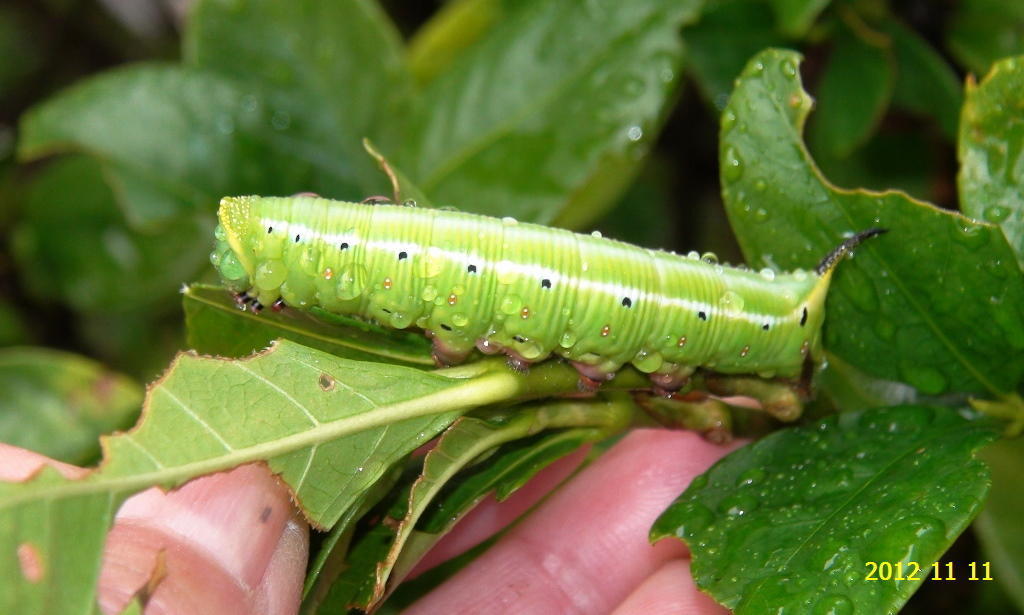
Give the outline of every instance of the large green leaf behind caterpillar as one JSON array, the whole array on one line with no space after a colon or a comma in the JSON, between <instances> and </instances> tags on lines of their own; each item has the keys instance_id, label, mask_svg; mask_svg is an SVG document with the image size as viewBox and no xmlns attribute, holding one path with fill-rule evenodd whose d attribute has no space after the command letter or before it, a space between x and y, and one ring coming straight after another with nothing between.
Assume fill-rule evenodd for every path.
<instances>
[{"instance_id":1,"label":"large green leaf behind caterpillar","mask_svg":"<svg viewBox=\"0 0 1024 615\"><path fill-rule=\"evenodd\" d=\"M813 272L780 273L733 268L700 259L694 252L687 256L641 248L597 236L466 213L383 204L369 205L298 196L292 197L230 197L222 199L213 262L228 286L260 305L319 306L329 311L369 318L394 328L421 327L434 339L435 358L446 365L464 360L475 347L486 353L505 352L519 368L556 354L572 361L584 378L603 381L628 362L652 376L653 383L667 390L678 388L697 367L724 373L797 378L807 360L820 361L824 302L835 262L861 239L881 231L868 231L845 242Z\"/></svg>"}]
</instances>

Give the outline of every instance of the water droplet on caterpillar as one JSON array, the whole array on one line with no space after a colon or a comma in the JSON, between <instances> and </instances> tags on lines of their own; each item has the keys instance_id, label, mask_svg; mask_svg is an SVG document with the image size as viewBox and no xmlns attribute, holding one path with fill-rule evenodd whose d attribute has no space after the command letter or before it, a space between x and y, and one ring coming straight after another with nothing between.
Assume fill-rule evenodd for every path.
<instances>
[{"instance_id":1,"label":"water droplet on caterpillar","mask_svg":"<svg viewBox=\"0 0 1024 615\"><path fill-rule=\"evenodd\" d=\"M421 277L430 278L437 277L443 271L446 260L443 251L439 248L435 246L431 246L426 251L422 259L418 259L420 272Z\"/></svg>"},{"instance_id":2,"label":"water droplet on caterpillar","mask_svg":"<svg viewBox=\"0 0 1024 615\"><path fill-rule=\"evenodd\" d=\"M745 304L743 297L734 291L730 290L724 292L719 299L719 304L724 311L733 312L738 312L742 310Z\"/></svg>"},{"instance_id":3,"label":"water droplet on caterpillar","mask_svg":"<svg viewBox=\"0 0 1024 615\"><path fill-rule=\"evenodd\" d=\"M499 308L502 313L510 316L518 314L521 308L522 300L518 295L507 295L502 300Z\"/></svg>"},{"instance_id":4,"label":"water droplet on caterpillar","mask_svg":"<svg viewBox=\"0 0 1024 615\"><path fill-rule=\"evenodd\" d=\"M351 300L361 295L365 287L365 281L367 276L367 272L365 268L359 265L347 265L341 269L341 271L336 273L335 278L338 284L336 293L338 298L342 300Z\"/></svg>"},{"instance_id":5,"label":"water droplet on caterpillar","mask_svg":"<svg viewBox=\"0 0 1024 615\"><path fill-rule=\"evenodd\" d=\"M288 276L288 269L284 262L277 260L268 260L259 264L254 275L254 282L257 288L264 291L269 291L278 289Z\"/></svg>"}]
</instances>

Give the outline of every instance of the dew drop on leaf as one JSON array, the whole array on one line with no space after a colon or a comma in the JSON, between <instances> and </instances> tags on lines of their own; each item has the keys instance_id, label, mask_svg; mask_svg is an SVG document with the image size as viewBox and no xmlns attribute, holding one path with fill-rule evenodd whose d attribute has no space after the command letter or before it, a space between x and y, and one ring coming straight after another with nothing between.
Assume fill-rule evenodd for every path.
<instances>
[{"instance_id":1,"label":"dew drop on leaf","mask_svg":"<svg viewBox=\"0 0 1024 615\"><path fill-rule=\"evenodd\" d=\"M994 223L999 223L1004 221L1008 217L1011 212L1009 208L998 205L994 205L985 209L984 214L985 219Z\"/></svg>"},{"instance_id":2,"label":"dew drop on leaf","mask_svg":"<svg viewBox=\"0 0 1024 615\"><path fill-rule=\"evenodd\" d=\"M851 615L855 612L853 603L849 598L839 595L829 595L818 600L815 604L812 611L813 615Z\"/></svg>"},{"instance_id":3,"label":"dew drop on leaf","mask_svg":"<svg viewBox=\"0 0 1024 615\"><path fill-rule=\"evenodd\" d=\"M734 182L738 180L742 177L744 169L743 161L735 147L729 146L724 152L722 160L722 174L727 181Z\"/></svg>"}]
</instances>

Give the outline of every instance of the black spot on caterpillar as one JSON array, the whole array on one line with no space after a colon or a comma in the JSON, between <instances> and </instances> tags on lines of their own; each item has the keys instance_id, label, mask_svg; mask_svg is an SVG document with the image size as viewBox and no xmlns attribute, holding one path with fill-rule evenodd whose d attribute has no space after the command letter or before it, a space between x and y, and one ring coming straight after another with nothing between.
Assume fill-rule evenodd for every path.
<instances>
[{"instance_id":1,"label":"black spot on caterpillar","mask_svg":"<svg viewBox=\"0 0 1024 615\"><path fill-rule=\"evenodd\" d=\"M799 378L807 360L820 361L824 302L834 266L861 241L885 231L875 228L847 238L812 271L781 273L734 268L702 260L694 254L684 256L650 250L596 236L465 213L378 203L369 205L298 196L286 198L232 196L221 201L216 249L211 258L229 288L246 294L254 304L307 308L318 305L329 311L373 319L394 328L421 327L432 336L436 359L445 365L463 361L477 348L486 353L504 352L521 368L555 354L570 360L585 378L601 382L629 362L661 386L677 387L698 367L721 373Z\"/></svg>"}]
</instances>

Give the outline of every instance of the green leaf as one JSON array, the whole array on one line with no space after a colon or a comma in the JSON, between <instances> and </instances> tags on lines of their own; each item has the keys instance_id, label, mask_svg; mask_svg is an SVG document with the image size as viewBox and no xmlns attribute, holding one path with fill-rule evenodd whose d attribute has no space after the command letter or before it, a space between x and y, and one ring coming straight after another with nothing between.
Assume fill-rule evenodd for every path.
<instances>
[{"instance_id":1,"label":"green leaf","mask_svg":"<svg viewBox=\"0 0 1024 615\"><path fill-rule=\"evenodd\" d=\"M263 459L292 488L297 502L314 526L329 527L395 464L470 408L508 400L528 392L544 396L576 386L567 366L542 366L525 375L513 373L498 362L479 363L470 370L447 370L444 376L403 367L346 360L283 340L268 352L242 362L180 354L165 377L149 388L141 424L133 430L104 440L105 460L98 470L80 480L67 480L48 468L24 484L0 484L0 572L17 589L0 593L0 613L91 612L105 532L119 503L131 493L155 485L169 488L197 476ZM44 572L42 579L27 579L18 559L34 558Z\"/></svg>"},{"instance_id":2,"label":"green leaf","mask_svg":"<svg viewBox=\"0 0 1024 615\"><path fill-rule=\"evenodd\" d=\"M418 84L425 85L442 72L469 47L479 40L507 15L512 0L449 0L417 31L409 42L408 53L410 68Z\"/></svg>"},{"instance_id":3,"label":"green leaf","mask_svg":"<svg viewBox=\"0 0 1024 615\"><path fill-rule=\"evenodd\" d=\"M793 38L799 38L804 36L822 11L830 4L830 0L769 0L776 14L777 26L782 33Z\"/></svg>"},{"instance_id":4,"label":"green leaf","mask_svg":"<svg viewBox=\"0 0 1024 615\"><path fill-rule=\"evenodd\" d=\"M340 607L354 605L372 611L383 598L387 588L393 588L434 544L489 493L494 492L499 501L505 499L542 469L586 443L603 439L626 426L634 406L627 395L612 400L552 402L514 408L489 418L462 417L443 434L437 445L425 456L422 472L387 520L376 525L361 547L365 557L372 550L377 555L361 558L362 566L349 567L318 612L337 612Z\"/></svg>"},{"instance_id":5,"label":"green leaf","mask_svg":"<svg viewBox=\"0 0 1024 615\"><path fill-rule=\"evenodd\" d=\"M350 545L357 530L359 520L383 501L389 501L394 498L398 482L402 477L402 467L398 465L370 488L355 498L353 502L331 529L329 534L320 542L319 549L306 571L301 612L306 613L314 612L324 599L331 586L326 580L335 578L350 567L351 563L348 559ZM397 489L403 492L407 491L400 484Z\"/></svg>"},{"instance_id":6,"label":"green leaf","mask_svg":"<svg viewBox=\"0 0 1024 615\"><path fill-rule=\"evenodd\" d=\"M962 0L955 5L955 10L951 18L947 39L950 50L968 69L978 74L987 73L993 63L1003 57L1024 53L1024 3L1002 0Z\"/></svg>"},{"instance_id":7,"label":"green leaf","mask_svg":"<svg viewBox=\"0 0 1024 615\"><path fill-rule=\"evenodd\" d=\"M717 109L722 109L727 102L735 79L751 57L764 48L783 45L786 39L777 32L768 3L747 0L720 0L709 5L702 13L699 22L686 29L685 34L689 55L690 67L705 98Z\"/></svg>"},{"instance_id":8,"label":"green leaf","mask_svg":"<svg viewBox=\"0 0 1024 615\"><path fill-rule=\"evenodd\" d=\"M289 309L279 313L266 309L258 314L240 310L228 291L220 287L204 285L190 285L184 290L183 297L188 346L201 353L226 357L243 357L267 347L275 339L284 338L348 359L367 361L380 361L423 368L435 366L430 354L430 343L421 333L389 329L352 319L317 311L321 318L308 311Z\"/></svg>"},{"instance_id":9,"label":"green leaf","mask_svg":"<svg viewBox=\"0 0 1024 615\"><path fill-rule=\"evenodd\" d=\"M366 137L376 138L387 123L393 123L398 107L411 92L411 79L406 66L403 46L397 30L374 0L349 0L342 2L324 2L320 0L253 0L241 3L228 0L202 0L192 10L183 47L187 65L209 69L288 100L290 121L305 124L293 147L309 150L309 160L318 175L333 172L316 166L322 164L337 168L357 192L338 192L340 185L331 186L333 196L359 200L383 180L363 151L362 140Z\"/></svg>"},{"instance_id":10,"label":"green leaf","mask_svg":"<svg viewBox=\"0 0 1024 615\"><path fill-rule=\"evenodd\" d=\"M896 612L929 573L929 567L966 527L978 510L989 486L986 466L972 454L999 434L993 422L967 420L947 407L903 406L867 412L838 414L811 425L779 431L724 458L693 483L654 524L651 540L672 536L684 539L693 551L692 570L698 585L738 615L775 612L871 614ZM922 568L917 580L869 581L867 562L916 563Z\"/></svg>"},{"instance_id":11,"label":"green leaf","mask_svg":"<svg viewBox=\"0 0 1024 615\"><path fill-rule=\"evenodd\" d=\"M897 75L893 97L893 104L920 114L933 117L937 122L945 135L951 139L955 138L963 96L960 80L953 68L932 46L917 33L895 20L888 20L881 25L890 38L892 51L895 57Z\"/></svg>"},{"instance_id":12,"label":"green leaf","mask_svg":"<svg viewBox=\"0 0 1024 615\"><path fill-rule=\"evenodd\" d=\"M891 53L884 38L862 24L858 29L841 27L835 36L833 48L823 72L818 90L819 111L812 120L810 135L814 150L832 157L843 158L868 139L876 128L888 106L892 93L895 74Z\"/></svg>"},{"instance_id":13,"label":"green leaf","mask_svg":"<svg viewBox=\"0 0 1024 615\"><path fill-rule=\"evenodd\" d=\"M348 198L360 193L358 172L333 135L321 133L321 121L293 97L267 93L208 71L174 66L144 64L110 71L82 82L30 110L22 117L18 155L25 161L60 152L86 152L98 158L130 224L140 229L157 230L197 209L209 216L224 194L289 194L306 190Z\"/></svg>"},{"instance_id":14,"label":"green leaf","mask_svg":"<svg viewBox=\"0 0 1024 615\"><path fill-rule=\"evenodd\" d=\"M962 115L958 153L962 165L958 179L961 207L966 214L998 224L1015 251L1019 263L1024 263L1024 166L1020 163L1024 150L1024 55L999 61L979 85L968 82L967 96Z\"/></svg>"},{"instance_id":15,"label":"green leaf","mask_svg":"<svg viewBox=\"0 0 1024 615\"><path fill-rule=\"evenodd\" d=\"M1019 609L1024 610L1024 529L1019 521L1024 517L1024 495L1019 486L1019 478L1024 470L1024 441L1019 439L998 441L982 450L980 455L992 471L992 490L974 525L987 557L992 563L992 576L997 579Z\"/></svg>"},{"instance_id":16,"label":"green leaf","mask_svg":"<svg viewBox=\"0 0 1024 615\"><path fill-rule=\"evenodd\" d=\"M720 146L723 194L729 216L749 264L786 269L812 266L839 243L846 234L875 227L887 228L889 233L859 248L855 259L838 266L828 298L825 346L834 354L875 377L903 380L929 395L951 391L1000 393L1014 390L1024 371L1024 283L1012 253L998 229L910 198L902 193L838 189L823 178L801 141L801 131L812 103L801 87L797 69L800 56L790 51L768 50L753 59L744 72L723 115Z\"/></svg>"},{"instance_id":17,"label":"green leaf","mask_svg":"<svg viewBox=\"0 0 1024 615\"><path fill-rule=\"evenodd\" d=\"M471 48L425 88L418 105L407 118L408 139L398 162L438 205L451 205L474 212L545 223L555 220L576 227L595 219L625 186L639 157L652 143L679 79L683 51L678 31L682 24L695 18L701 0L645 0L627 3L610 0L582 3L553 3L542 0L529 0L518 4L487 38Z\"/></svg>"},{"instance_id":18,"label":"green leaf","mask_svg":"<svg viewBox=\"0 0 1024 615\"><path fill-rule=\"evenodd\" d=\"M99 455L99 435L127 426L137 414L142 400L142 387L124 376L110 371L94 361L69 353L37 347L0 349L0 438L2 442L29 449L68 463L85 466Z\"/></svg>"},{"instance_id":19,"label":"green leaf","mask_svg":"<svg viewBox=\"0 0 1024 615\"><path fill-rule=\"evenodd\" d=\"M182 280L189 280L208 264L207 256L211 243L212 221L196 215L184 215L169 223L158 233L139 232L127 226L114 201L114 195L101 177L100 165L94 160L81 155L55 161L38 175L29 188L21 220L14 231L13 246L20 273L31 290L43 298L59 300L77 310L95 313L122 313L143 308L164 314L175 304L167 300L179 289Z\"/></svg>"},{"instance_id":20,"label":"green leaf","mask_svg":"<svg viewBox=\"0 0 1024 615\"><path fill-rule=\"evenodd\" d=\"M862 411L884 406L919 403L922 397L914 388L902 383L871 377L839 358L829 354L827 358L827 366L814 380L822 393L830 399L834 407L840 411Z\"/></svg>"}]
</instances>

